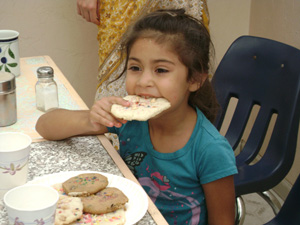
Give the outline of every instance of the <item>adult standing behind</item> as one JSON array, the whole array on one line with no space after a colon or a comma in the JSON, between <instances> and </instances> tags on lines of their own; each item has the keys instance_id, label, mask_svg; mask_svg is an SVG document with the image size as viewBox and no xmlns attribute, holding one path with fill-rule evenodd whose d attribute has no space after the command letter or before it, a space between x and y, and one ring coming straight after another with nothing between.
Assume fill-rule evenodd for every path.
<instances>
[{"instance_id":1,"label":"adult standing behind","mask_svg":"<svg viewBox=\"0 0 300 225\"><path fill-rule=\"evenodd\" d=\"M96 100L112 95L117 96L125 96L126 94L124 80L125 82L125 76L121 79L115 80L120 73L123 67L122 59L120 62L119 43L123 34L127 29L129 24L140 16L158 9L171 8L175 9L184 8L186 12L194 17L203 21L206 27L208 27L209 21L209 17L206 0L159 0L120 0L116 1L108 0L77 0L77 12L87 21L98 25L99 57L99 68L98 81L99 81L95 97Z\"/></svg>"}]
</instances>

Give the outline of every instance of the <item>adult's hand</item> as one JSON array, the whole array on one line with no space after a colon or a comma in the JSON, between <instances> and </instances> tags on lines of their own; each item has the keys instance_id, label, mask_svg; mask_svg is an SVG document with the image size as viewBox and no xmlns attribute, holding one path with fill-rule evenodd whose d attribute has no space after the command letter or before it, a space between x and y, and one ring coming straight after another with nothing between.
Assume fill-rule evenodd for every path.
<instances>
[{"instance_id":1,"label":"adult's hand","mask_svg":"<svg viewBox=\"0 0 300 225\"><path fill-rule=\"evenodd\" d=\"M99 25L99 4L100 4L99 0L77 0L77 13L83 17L86 21L91 22L97 25Z\"/></svg>"}]
</instances>

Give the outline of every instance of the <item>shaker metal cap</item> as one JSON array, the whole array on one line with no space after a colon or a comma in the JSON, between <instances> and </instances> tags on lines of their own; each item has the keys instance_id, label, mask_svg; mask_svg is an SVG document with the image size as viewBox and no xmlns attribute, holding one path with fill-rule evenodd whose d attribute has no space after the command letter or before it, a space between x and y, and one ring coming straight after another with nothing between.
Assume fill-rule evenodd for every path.
<instances>
[{"instance_id":1,"label":"shaker metal cap","mask_svg":"<svg viewBox=\"0 0 300 225\"><path fill-rule=\"evenodd\" d=\"M13 91L16 89L15 76L12 74L8 72L0 72L0 94L3 93L5 93Z\"/></svg>"},{"instance_id":2,"label":"shaker metal cap","mask_svg":"<svg viewBox=\"0 0 300 225\"><path fill-rule=\"evenodd\" d=\"M52 67L48 66L42 66L44 67L39 67L37 70L37 74L38 78L52 78L54 75L54 71Z\"/></svg>"}]
</instances>

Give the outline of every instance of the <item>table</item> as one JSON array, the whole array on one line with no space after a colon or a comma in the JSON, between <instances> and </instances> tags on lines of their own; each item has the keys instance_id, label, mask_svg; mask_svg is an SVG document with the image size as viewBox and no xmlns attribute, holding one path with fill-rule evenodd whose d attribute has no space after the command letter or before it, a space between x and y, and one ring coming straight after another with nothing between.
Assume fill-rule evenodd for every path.
<instances>
[{"instance_id":1,"label":"table","mask_svg":"<svg viewBox=\"0 0 300 225\"><path fill-rule=\"evenodd\" d=\"M0 132L13 131L23 132L32 137L31 151L29 159L29 168L28 181L44 175L56 173L64 171L85 171L89 170L110 173L115 175L122 176L140 185L118 153L104 135L75 137L60 141L48 141L42 138L35 130L35 124L39 116L44 114L35 108L35 94L34 87L37 80L36 73L36 69L41 66L51 66L54 70L55 79L58 85L59 100L60 108L73 109L88 109L88 108L49 56L40 56L36 57L21 58L21 75L16 79L17 87L18 122L11 126L0 128ZM137 223L139 225L168 224L154 204L148 196L149 203L148 210L142 220ZM6 225L8 220L3 201L0 200L0 225Z\"/></svg>"},{"instance_id":2,"label":"table","mask_svg":"<svg viewBox=\"0 0 300 225\"><path fill-rule=\"evenodd\" d=\"M74 110L84 110L88 108L84 102L80 97L72 86L68 81L60 70L49 56L38 56L36 57L31 57L21 58L20 61L21 75L16 78L16 86L17 108L17 122L10 126L4 127L0 127L0 132L13 132L20 131L28 135L32 138L33 142L38 141L42 141L41 137L35 130L35 126L37 119L44 113L36 109L35 89L35 85L37 81L37 75L36 71L38 67L45 66L51 66L54 70L54 79L56 82L58 87L59 107L62 108Z\"/></svg>"},{"instance_id":3,"label":"table","mask_svg":"<svg viewBox=\"0 0 300 225\"><path fill-rule=\"evenodd\" d=\"M56 173L64 171L99 171L116 175L123 176L121 172L102 145L100 144L99 139L95 136L88 136L86 137L80 137L70 138L63 141L50 141L36 142L31 145L32 148L29 159L29 170L28 181L32 180L37 177L43 176L43 175ZM6 225L8 220L6 212L2 202L0 202L0 225ZM146 213L142 220L138 222L138 225L143 225L150 224L148 225L156 224L153 220L149 213Z\"/></svg>"}]
</instances>

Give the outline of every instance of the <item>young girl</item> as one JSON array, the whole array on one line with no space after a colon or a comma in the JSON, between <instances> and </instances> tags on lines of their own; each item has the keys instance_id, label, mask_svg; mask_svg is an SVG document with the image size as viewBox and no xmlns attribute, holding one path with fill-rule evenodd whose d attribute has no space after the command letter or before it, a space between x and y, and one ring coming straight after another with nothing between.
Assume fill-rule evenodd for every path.
<instances>
[{"instance_id":1,"label":"young girl","mask_svg":"<svg viewBox=\"0 0 300 225\"><path fill-rule=\"evenodd\" d=\"M235 195L234 190L233 174L237 173L233 151L227 141L219 133L211 123L215 117L217 105L213 91L207 77L209 68L210 36L203 24L195 19L185 14L183 10L162 10L147 15L136 22L123 41L123 49L126 54L126 89L129 94L144 97L164 97L172 104L170 108L148 121L126 121L114 118L110 112L112 104L118 104L128 106L128 102L119 97L108 97L96 102L90 111L71 111L59 109L46 114L39 119L36 129L45 138L55 140L77 135L90 134L99 134L110 132L118 134L120 142L120 154L148 194L170 224L205 224L230 225L234 224Z\"/></svg>"}]
</instances>

